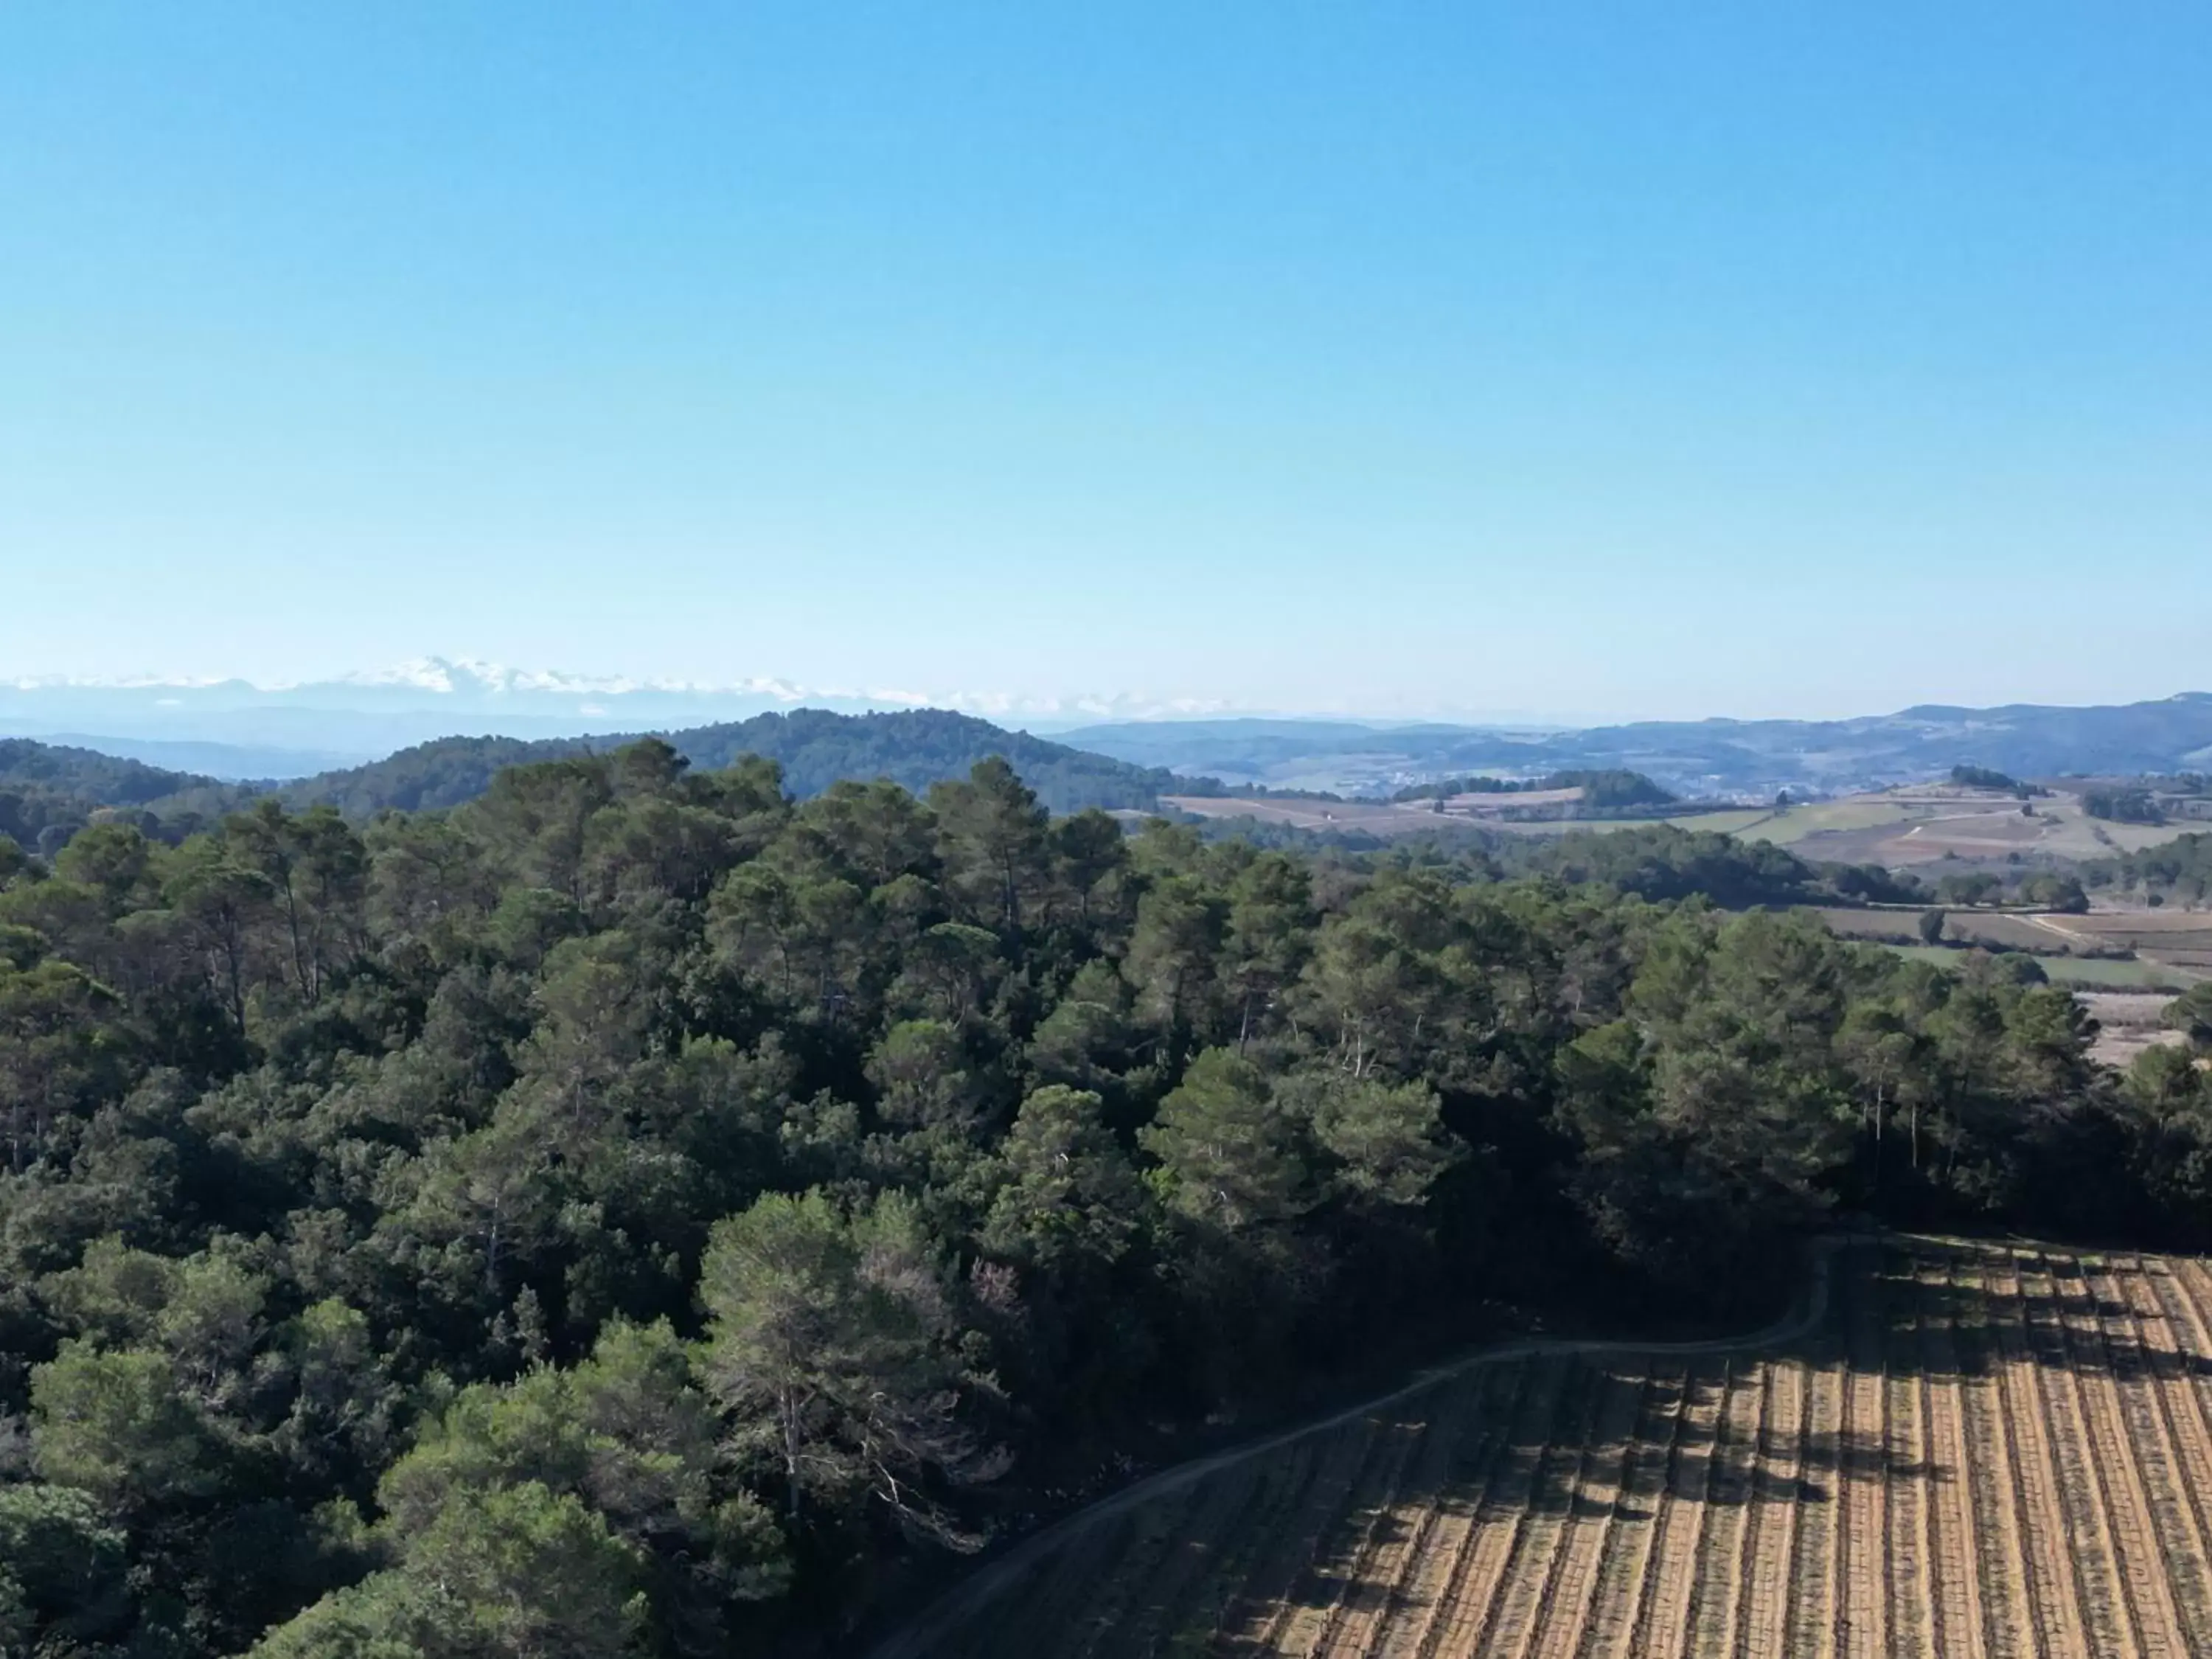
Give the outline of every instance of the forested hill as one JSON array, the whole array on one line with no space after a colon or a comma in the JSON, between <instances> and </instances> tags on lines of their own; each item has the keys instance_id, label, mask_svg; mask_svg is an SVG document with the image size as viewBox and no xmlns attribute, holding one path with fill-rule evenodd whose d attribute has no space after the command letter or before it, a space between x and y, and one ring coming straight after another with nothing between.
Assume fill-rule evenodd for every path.
<instances>
[{"instance_id":1,"label":"forested hill","mask_svg":"<svg viewBox=\"0 0 2212 1659\"><path fill-rule=\"evenodd\" d=\"M102 807L143 808L148 803L187 792L225 791L228 787L213 779L172 771L81 748L46 744L26 739L0 739L0 834L26 848L52 847L79 828Z\"/></svg>"},{"instance_id":2,"label":"forested hill","mask_svg":"<svg viewBox=\"0 0 2212 1659\"><path fill-rule=\"evenodd\" d=\"M21 738L0 740L0 788L33 788L105 805L139 806L191 787L222 787L214 779L167 769L86 749L51 744Z\"/></svg>"},{"instance_id":3,"label":"forested hill","mask_svg":"<svg viewBox=\"0 0 2212 1659\"><path fill-rule=\"evenodd\" d=\"M750 754L778 763L787 793L810 799L839 781L887 779L919 793L935 782L964 777L977 762L995 755L1009 761L1049 811L1063 814L1089 808L1150 810L1164 789L1189 791L1190 781L1052 742L951 711L933 709L853 715L805 709L659 734L700 770L719 770ZM331 804L349 817L366 817L386 806L413 810L457 805L483 793L494 773L516 763L607 751L633 739L614 737L527 742L501 738L453 738L405 750L377 763L298 781L276 792L289 807Z\"/></svg>"},{"instance_id":4,"label":"forested hill","mask_svg":"<svg viewBox=\"0 0 2212 1659\"><path fill-rule=\"evenodd\" d=\"M746 754L764 757L781 766L785 789L796 799L811 799L839 781L887 779L918 793L936 782L965 777L977 762L995 755L1009 761L1054 814L1091 808L1152 810L1164 790L1203 793L1218 786L1069 747L956 712L933 709L851 715L803 709L659 734L697 770L720 770ZM513 765L611 751L634 738L612 737L543 739L455 736L404 750L380 761L280 785L228 783L24 740L0 745L0 788L34 785L73 805L77 822L99 805L140 807L181 824L207 823L272 793L293 811L325 804L357 820L389 807L409 811L457 806L483 793L495 773ZM5 831L31 846L49 815Z\"/></svg>"}]
</instances>

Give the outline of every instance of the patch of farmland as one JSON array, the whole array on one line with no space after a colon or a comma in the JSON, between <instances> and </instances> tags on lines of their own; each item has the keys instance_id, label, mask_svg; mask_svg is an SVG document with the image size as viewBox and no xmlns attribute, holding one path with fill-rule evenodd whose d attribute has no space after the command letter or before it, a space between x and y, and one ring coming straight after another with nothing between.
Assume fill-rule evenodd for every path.
<instances>
[{"instance_id":1,"label":"patch of farmland","mask_svg":"<svg viewBox=\"0 0 2212 1659\"><path fill-rule=\"evenodd\" d=\"M1743 835L1767 823L1775 815L1771 808L1746 808L1700 813L1665 820L1686 831Z\"/></svg>"},{"instance_id":2,"label":"patch of farmland","mask_svg":"<svg viewBox=\"0 0 2212 1659\"><path fill-rule=\"evenodd\" d=\"M2146 910L2115 912L2095 912L2076 916L2055 915L2047 919L2048 925L2063 934L2089 940L2105 947L2160 951L2212 951L2212 915L2201 911Z\"/></svg>"},{"instance_id":3,"label":"patch of farmland","mask_svg":"<svg viewBox=\"0 0 2212 1659\"><path fill-rule=\"evenodd\" d=\"M1813 912L1837 937L1863 941L1874 941L1904 944L1918 942L1918 912L1901 910L1874 910L1840 907L1815 908Z\"/></svg>"},{"instance_id":4,"label":"patch of farmland","mask_svg":"<svg viewBox=\"0 0 2212 1659\"><path fill-rule=\"evenodd\" d=\"M2158 1045L2179 1045L2185 1040L2184 1033L2164 1024L2163 1016L2172 999L2163 993L2087 992L2077 997L2087 1012L2099 1022L2100 1030L2091 1054L2100 1062L2124 1070L2144 1049Z\"/></svg>"},{"instance_id":5,"label":"patch of farmland","mask_svg":"<svg viewBox=\"0 0 2212 1659\"><path fill-rule=\"evenodd\" d=\"M1315 831L1358 831L1385 838L1434 831L1440 827L1467 821L1432 811L1428 802L1401 804L1364 801L1329 801L1310 797L1280 796L1260 797L1162 797L1162 805L1194 817L1225 819L1249 818L1261 823Z\"/></svg>"},{"instance_id":6,"label":"patch of farmland","mask_svg":"<svg viewBox=\"0 0 2212 1659\"><path fill-rule=\"evenodd\" d=\"M2076 860L2101 858L2172 839L2172 827L2128 826L2090 819L2075 796L2062 793L2022 804L2007 795L1982 792L1917 787L1879 792L1789 809L1748 834L1787 844L1804 857L1844 863L1873 862L1902 869L1954 858L1985 863L2008 860L2014 854Z\"/></svg>"},{"instance_id":7,"label":"patch of farmland","mask_svg":"<svg viewBox=\"0 0 2212 1659\"><path fill-rule=\"evenodd\" d=\"M1163 1476L1079 1516L987 1569L876 1659L1139 1659L1139 1656L1333 1656L1334 1659L1893 1659L2212 1654L2212 1273L2193 1260L1931 1238L1850 1245L1836 1260L1826 1293L1794 1326L1739 1345L1530 1344L1498 1351L1352 1413Z\"/></svg>"},{"instance_id":8,"label":"patch of farmland","mask_svg":"<svg viewBox=\"0 0 2212 1659\"><path fill-rule=\"evenodd\" d=\"M2090 953L2125 948L2068 933L2056 926L2052 917L2043 915L2013 915L1948 908L1946 912L1946 935L1992 946L2052 954Z\"/></svg>"},{"instance_id":9,"label":"patch of farmland","mask_svg":"<svg viewBox=\"0 0 2212 1659\"><path fill-rule=\"evenodd\" d=\"M2196 970L2149 959L2118 960L2064 957L2043 959L2042 963L2052 982L2085 988L2179 993L2186 990L2204 975Z\"/></svg>"},{"instance_id":10,"label":"patch of farmland","mask_svg":"<svg viewBox=\"0 0 2212 1659\"><path fill-rule=\"evenodd\" d=\"M1793 846L1814 836L1874 830L1906 823L1911 816L1911 809L1899 803L1880 799L1850 798L1839 800L1790 806L1765 814L1759 823L1735 831L1745 838Z\"/></svg>"},{"instance_id":11,"label":"patch of farmland","mask_svg":"<svg viewBox=\"0 0 2212 1659\"><path fill-rule=\"evenodd\" d=\"M1162 805L1195 817L1224 820L1246 819L1310 831L1355 831L1386 839L1475 827L1513 834L1554 836L1577 830L1608 830L1672 823L1686 828L1719 827L1732 829L1767 816L1763 811L1701 815L1727 823L1710 827L1698 817L1641 817L1600 819L1503 817L1498 813L1569 806L1582 794L1578 789L1500 795L1464 794L1441 803L1427 800L1399 803L1368 800L1336 800L1281 794L1265 797L1162 796Z\"/></svg>"},{"instance_id":12,"label":"patch of farmland","mask_svg":"<svg viewBox=\"0 0 2212 1659\"><path fill-rule=\"evenodd\" d=\"M2034 955L2035 961L2052 983L2085 988L2177 994L2189 988L2202 975L2194 970L2148 960L2087 958L2055 955ZM1885 947L1905 957L1954 969L1960 965L1961 951L1955 946L1889 945Z\"/></svg>"},{"instance_id":13,"label":"patch of farmland","mask_svg":"<svg viewBox=\"0 0 2212 1659\"><path fill-rule=\"evenodd\" d=\"M2050 955L2117 951L2129 948L2125 945L2059 931L2047 915L1984 912L1937 906L1945 914L1945 938L1990 946ZM1839 937L1898 943L1918 942L1919 912L1894 909L1870 910L1829 907L1814 912Z\"/></svg>"},{"instance_id":14,"label":"patch of farmland","mask_svg":"<svg viewBox=\"0 0 2212 1659\"><path fill-rule=\"evenodd\" d=\"M1706 814L1686 817L1646 816L1599 819L1510 819L1482 820L1484 828L1508 834L1528 836L1559 836L1572 832L1608 833L1618 830L1651 828L1663 825L1688 830L1699 829L1705 817L1736 816L1730 814Z\"/></svg>"}]
</instances>

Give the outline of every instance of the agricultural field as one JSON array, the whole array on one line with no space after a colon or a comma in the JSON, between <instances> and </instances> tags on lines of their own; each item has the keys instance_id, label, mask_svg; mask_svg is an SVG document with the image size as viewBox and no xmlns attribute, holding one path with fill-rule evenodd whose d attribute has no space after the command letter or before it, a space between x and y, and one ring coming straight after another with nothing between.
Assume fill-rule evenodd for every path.
<instances>
[{"instance_id":1,"label":"agricultural field","mask_svg":"<svg viewBox=\"0 0 2212 1659\"><path fill-rule=\"evenodd\" d=\"M1853 797L1774 809L1764 815L1759 823L1735 832L1747 838L1794 847L1815 836L1888 829L1914 822L1911 806L1891 799Z\"/></svg>"},{"instance_id":2,"label":"agricultural field","mask_svg":"<svg viewBox=\"0 0 2212 1659\"><path fill-rule=\"evenodd\" d=\"M2046 955L2112 953L2130 948L2124 945L2069 934L2051 928L2045 915L1945 908L1946 938L1996 949L2027 951ZM1891 943L1919 943L1919 909L1870 909L1836 907L1813 910L1838 937Z\"/></svg>"},{"instance_id":3,"label":"agricultural field","mask_svg":"<svg viewBox=\"0 0 2212 1659\"><path fill-rule=\"evenodd\" d=\"M2090 948L2129 950L2145 959L2175 969L2194 971L2197 977L2212 977L2212 913L2178 909L2095 912L2078 916L2052 915L2034 919L2049 932Z\"/></svg>"},{"instance_id":4,"label":"agricultural field","mask_svg":"<svg viewBox=\"0 0 2212 1659\"><path fill-rule=\"evenodd\" d=\"M2178 994L2189 989L2203 975L2148 959L2122 960L2063 957L2042 959L2042 964L2051 982L2086 989L2130 990Z\"/></svg>"},{"instance_id":5,"label":"agricultural field","mask_svg":"<svg viewBox=\"0 0 2212 1659\"><path fill-rule=\"evenodd\" d=\"M1246 817L1310 830L1357 830L1384 838L1429 833L1450 824L1474 824L1515 834L1547 836L1578 830L1605 831L1663 824L1775 843L1816 862L1870 863L1908 870L1947 861L1960 870L2033 858L2099 859L2165 842L2179 832L2172 827L2121 824L2090 818L2077 796L2062 793L2032 801L2032 815L2011 794L1944 786L1917 786L1783 807L1763 806L1594 819L1517 820L1500 814L1570 803L1577 790L1455 797L1437 808L1432 801L1327 800L1316 797L1164 797L1163 805L1200 818Z\"/></svg>"},{"instance_id":6,"label":"agricultural field","mask_svg":"<svg viewBox=\"0 0 2212 1659\"><path fill-rule=\"evenodd\" d=\"M2091 818L2077 796L2063 793L2030 801L2031 813L2008 794L1942 786L1905 787L1780 809L1765 822L1738 834L1784 844L1807 859L1847 863L1878 863L1894 868L1915 867L1950 859L1972 862L2008 861L2014 854L2075 860L2104 858L2170 841L2177 832L2172 827L2122 824Z\"/></svg>"},{"instance_id":7,"label":"agricultural field","mask_svg":"<svg viewBox=\"0 0 2212 1659\"><path fill-rule=\"evenodd\" d=\"M1583 795L1580 788L1507 793L1460 795L1440 803L1426 799L1399 803L1368 799L1332 800L1311 796L1225 797L1191 796L1162 797L1162 805L1188 816L1212 819L1245 818L1311 831L1358 831L1386 840L1471 826L1519 834L1556 835L1576 830L1609 830L1668 822L1702 828L1698 819L1656 816L1598 819L1558 818L1529 820L1505 817L1504 813L1570 807ZM1748 823L1765 815L1759 811L1707 815Z\"/></svg>"},{"instance_id":8,"label":"agricultural field","mask_svg":"<svg viewBox=\"0 0 2212 1659\"><path fill-rule=\"evenodd\" d=\"M1380 1401L1245 1451L1172 1471L1065 1522L980 1574L875 1659L1138 1659L1138 1656L1338 1656L1341 1659L1459 1659L1459 1656L1991 1659L2212 1655L2212 1273L2199 1261L1937 1239L1895 1239L1843 1246L1798 1321L1741 1345L1526 1345L1475 1359Z\"/></svg>"},{"instance_id":9,"label":"agricultural field","mask_svg":"<svg viewBox=\"0 0 2212 1659\"><path fill-rule=\"evenodd\" d=\"M2204 975L2148 960L2088 958L2059 956L2038 956L2034 958L2051 983L2084 989L2165 993L2169 998L2187 989ZM1948 969L1960 965L1960 951L1951 946L1891 945L1887 947L1900 955Z\"/></svg>"},{"instance_id":10,"label":"agricultural field","mask_svg":"<svg viewBox=\"0 0 2212 1659\"><path fill-rule=\"evenodd\" d=\"M1917 911L1829 908L1813 910L1838 936L1883 945L1900 954L1951 968L1959 965L1961 945L2031 954L2051 981L2085 990L2163 994L2160 1003L2203 978L2212 978L2212 915L2164 917L2155 913L2074 915L1984 912L1953 908L1945 910L1947 945L1929 946L1919 942Z\"/></svg>"},{"instance_id":11,"label":"agricultural field","mask_svg":"<svg viewBox=\"0 0 2212 1659\"><path fill-rule=\"evenodd\" d=\"M2147 1048L2164 1045L2180 1046L2185 1040L2183 1031L2166 1024L2163 1018L2172 1000L2168 993L2144 994L2123 991L2095 991L2078 993L2077 999L2100 1027L2091 1054L2099 1061L2124 1070Z\"/></svg>"},{"instance_id":12,"label":"agricultural field","mask_svg":"<svg viewBox=\"0 0 2212 1659\"><path fill-rule=\"evenodd\" d=\"M1743 835L1770 821L1775 814L1772 808L1753 807L1692 814L1663 820L1687 831Z\"/></svg>"},{"instance_id":13,"label":"agricultural field","mask_svg":"<svg viewBox=\"0 0 2212 1659\"><path fill-rule=\"evenodd\" d=\"M1453 820L1435 811L1431 802L1398 803L1369 800L1328 800L1315 797L1282 795L1261 798L1189 796L1162 797L1161 805L1188 816L1211 819L1245 819L1310 831L1356 831L1383 838L1432 833Z\"/></svg>"}]
</instances>

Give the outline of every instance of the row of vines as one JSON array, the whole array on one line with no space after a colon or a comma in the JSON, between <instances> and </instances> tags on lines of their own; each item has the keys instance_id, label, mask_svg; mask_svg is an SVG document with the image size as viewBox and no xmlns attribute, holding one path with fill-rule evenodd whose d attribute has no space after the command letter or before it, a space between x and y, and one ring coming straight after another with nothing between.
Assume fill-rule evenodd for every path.
<instances>
[{"instance_id":1,"label":"row of vines","mask_svg":"<svg viewBox=\"0 0 2212 1659\"><path fill-rule=\"evenodd\" d=\"M1837 1261L1828 1316L1800 1340L1766 1349L1536 1352L1486 1360L1382 1406L1102 1510L952 1601L910 1645L912 1653L1002 1659L1047 1652L1083 1659L1211 1655L1322 1659L1706 1659L1710 1656L2180 1659L2212 1651L2212 1274L2192 1259L2090 1255L1994 1244L1912 1239L1854 1248Z\"/></svg>"}]
</instances>

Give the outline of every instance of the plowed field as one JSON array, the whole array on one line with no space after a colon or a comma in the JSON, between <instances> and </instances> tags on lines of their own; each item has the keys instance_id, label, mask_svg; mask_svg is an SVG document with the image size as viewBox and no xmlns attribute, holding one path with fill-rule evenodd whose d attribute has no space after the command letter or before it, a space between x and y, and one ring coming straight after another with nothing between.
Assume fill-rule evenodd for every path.
<instances>
[{"instance_id":1,"label":"plowed field","mask_svg":"<svg viewBox=\"0 0 2212 1659\"><path fill-rule=\"evenodd\" d=\"M1791 1659L2212 1655L2212 1275L2197 1261L1919 1239L1852 1245L1833 1257L1827 1291L1790 1329L1738 1346L1527 1348L1500 1352L1368 1407L1249 1450L1171 1472L1064 1523L979 1575L878 1659L1150 1659L1171 1655L1689 1659L1688 1656L1791 1656Z\"/></svg>"}]
</instances>

